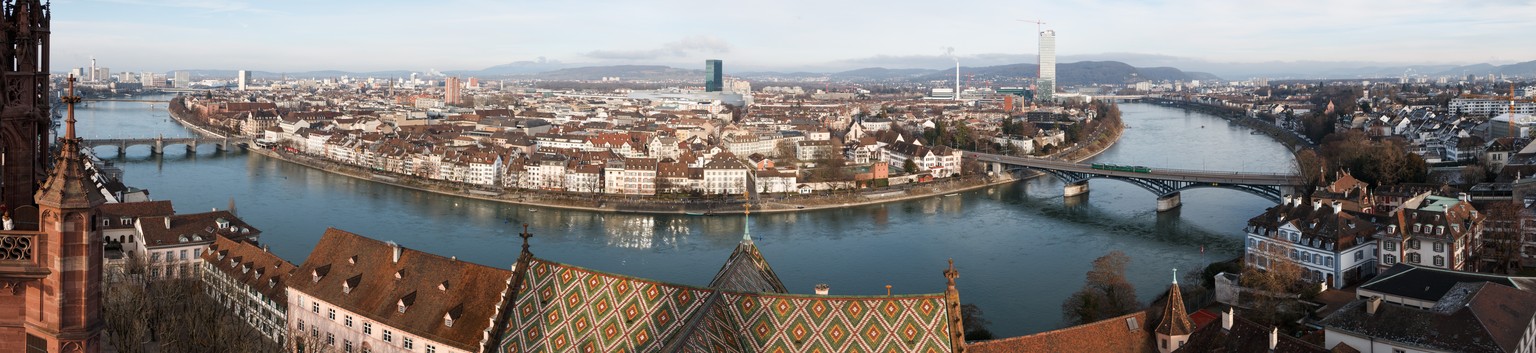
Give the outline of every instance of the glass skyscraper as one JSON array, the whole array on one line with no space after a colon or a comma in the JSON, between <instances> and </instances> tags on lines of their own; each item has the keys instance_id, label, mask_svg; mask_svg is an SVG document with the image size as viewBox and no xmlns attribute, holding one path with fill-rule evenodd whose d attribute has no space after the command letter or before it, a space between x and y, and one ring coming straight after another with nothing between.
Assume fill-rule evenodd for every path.
<instances>
[{"instance_id":1,"label":"glass skyscraper","mask_svg":"<svg viewBox=\"0 0 1536 353\"><path fill-rule=\"evenodd\" d=\"M706 60L706 73L705 92L719 92L723 90L723 77L722 60L715 59Z\"/></svg>"}]
</instances>

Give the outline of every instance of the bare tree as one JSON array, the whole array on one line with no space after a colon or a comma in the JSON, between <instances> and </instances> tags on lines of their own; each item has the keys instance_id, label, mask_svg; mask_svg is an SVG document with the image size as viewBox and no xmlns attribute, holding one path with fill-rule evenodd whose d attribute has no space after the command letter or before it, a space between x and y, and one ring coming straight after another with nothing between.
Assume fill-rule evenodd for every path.
<instances>
[{"instance_id":1,"label":"bare tree","mask_svg":"<svg viewBox=\"0 0 1536 353\"><path fill-rule=\"evenodd\" d=\"M1279 239L1272 239L1261 245L1258 251L1261 255L1248 259L1259 263L1246 263L1243 269L1240 280L1242 286L1252 291L1250 314L1245 316L1259 323L1280 325L1300 316L1301 310L1293 298L1302 294L1306 285L1302 281L1304 270L1291 259L1291 251L1294 249L1289 242Z\"/></svg>"},{"instance_id":2,"label":"bare tree","mask_svg":"<svg viewBox=\"0 0 1536 353\"><path fill-rule=\"evenodd\" d=\"M1522 237L1524 225L1522 219L1524 211L1522 205L1516 202L1496 202L1489 205L1486 210L1486 217L1480 254L1490 267L1484 270L1491 272L1504 273L1513 273L1521 269L1520 262L1522 255Z\"/></svg>"},{"instance_id":3,"label":"bare tree","mask_svg":"<svg viewBox=\"0 0 1536 353\"><path fill-rule=\"evenodd\" d=\"M1142 305L1137 300L1134 286L1127 281L1123 273L1131 258L1118 250L1093 260L1093 268L1086 275L1086 281L1083 288L1069 297L1062 305L1063 318L1071 325L1080 325L1130 313L1141 309Z\"/></svg>"}]
</instances>

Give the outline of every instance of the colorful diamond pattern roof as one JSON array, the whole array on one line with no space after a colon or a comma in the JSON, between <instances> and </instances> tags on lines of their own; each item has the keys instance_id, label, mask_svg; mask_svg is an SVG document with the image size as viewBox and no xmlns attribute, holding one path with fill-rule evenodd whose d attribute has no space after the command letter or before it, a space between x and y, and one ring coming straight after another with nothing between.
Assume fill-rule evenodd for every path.
<instances>
[{"instance_id":1,"label":"colorful diamond pattern roof","mask_svg":"<svg viewBox=\"0 0 1536 353\"><path fill-rule=\"evenodd\" d=\"M667 284L602 273L571 266L535 259L531 264L522 289L514 301L514 311L501 345L502 352L512 353L533 352L655 352L665 345L664 339L674 335L686 324L684 320L702 308L709 291L698 288Z\"/></svg>"},{"instance_id":2,"label":"colorful diamond pattern roof","mask_svg":"<svg viewBox=\"0 0 1536 353\"><path fill-rule=\"evenodd\" d=\"M854 297L840 296L792 295L733 291L662 283L605 273L557 263L533 259L522 288L514 300L515 312L501 343L503 353L542 352L949 352L950 346L943 295Z\"/></svg>"},{"instance_id":3,"label":"colorful diamond pattern roof","mask_svg":"<svg viewBox=\"0 0 1536 353\"><path fill-rule=\"evenodd\" d=\"M780 295L749 293L719 292L720 298L706 313L704 320L680 351L691 352L949 352L950 346L943 296L846 297Z\"/></svg>"}]
</instances>

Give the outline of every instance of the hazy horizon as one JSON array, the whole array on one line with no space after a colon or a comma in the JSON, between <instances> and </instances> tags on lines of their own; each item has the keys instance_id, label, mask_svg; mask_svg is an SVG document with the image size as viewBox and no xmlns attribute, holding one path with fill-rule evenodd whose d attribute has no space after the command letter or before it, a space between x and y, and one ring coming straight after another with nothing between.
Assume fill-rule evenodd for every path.
<instances>
[{"instance_id":1,"label":"hazy horizon","mask_svg":"<svg viewBox=\"0 0 1536 353\"><path fill-rule=\"evenodd\" d=\"M791 1L721 4L704 1L505 3L486 0L419 2L175 0L61 0L53 2L53 67L57 70L89 66L91 57L115 71L164 71L188 69L245 69L276 72L339 70L358 72L401 70L476 70L521 61L557 63L564 66L651 65L698 68L707 57L726 60L728 72L769 71L825 72L870 67L937 69L953 64L944 54L951 48L967 67L1034 61L1036 25L1018 20L1041 18L1057 33L1058 52L1065 63L1077 58L1113 59L1139 66L1170 66L1201 72L1199 65L1329 64L1348 65L1502 64L1536 59L1536 47L1509 44L1522 42L1521 33L1536 33L1536 24L1517 15L1536 13L1536 2L1461 3L1432 1L1335 3L1319 0L1262 3L1174 0L1141 3L1107 0L1081 2L983 1L952 7L936 7L930 2L827 2Z\"/></svg>"}]
</instances>

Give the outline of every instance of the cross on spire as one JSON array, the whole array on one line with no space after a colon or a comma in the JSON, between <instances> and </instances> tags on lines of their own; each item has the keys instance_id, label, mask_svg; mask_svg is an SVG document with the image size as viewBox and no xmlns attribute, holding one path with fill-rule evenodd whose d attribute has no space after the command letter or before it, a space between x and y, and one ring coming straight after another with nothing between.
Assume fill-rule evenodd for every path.
<instances>
[{"instance_id":1,"label":"cross on spire","mask_svg":"<svg viewBox=\"0 0 1536 353\"><path fill-rule=\"evenodd\" d=\"M529 225L525 222L522 226L524 231L517 236L522 237L522 252L526 253L529 252L529 245L528 240L533 236L528 230Z\"/></svg>"},{"instance_id":2,"label":"cross on spire","mask_svg":"<svg viewBox=\"0 0 1536 353\"><path fill-rule=\"evenodd\" d=\"M68 95L61 97L61 101L68 105L68 116L66 122L66 132L64 139L66 142L76 140L75 127L76 120L74 114L74 105L82 101L81 97L75 95L74 86L77 79L72 75L67 78L68 86Z\"/></svg>"}]
</instances>

